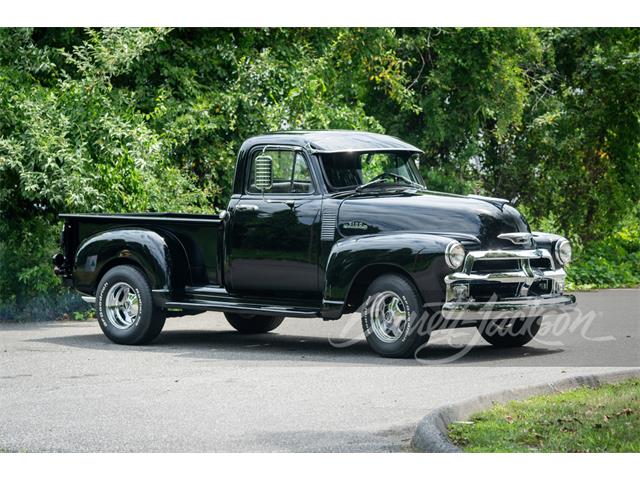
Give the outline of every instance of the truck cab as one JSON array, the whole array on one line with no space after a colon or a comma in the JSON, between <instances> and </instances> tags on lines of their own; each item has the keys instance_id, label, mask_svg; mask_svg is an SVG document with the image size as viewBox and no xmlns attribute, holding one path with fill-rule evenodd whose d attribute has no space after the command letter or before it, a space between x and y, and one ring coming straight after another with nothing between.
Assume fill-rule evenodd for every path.
<instances>
[{"instance_id":1,"label":"truck cab","mask_svg":"<svg viewBox=\"0 0 640 480\"><path fill-rule=\"evenodd\" d=\"M285 317L315 317L333 321L348 313L360 311L365 337L373 350L386 357L407 357L423 347L433 329L475 326L486 340L497 346L522 346L536 336L543 314L571 309L576 299L564 293L565 266L572 260L570 242L557 235L531 231L525 218L504 199L456 195L428 190L418 170L425 157L421 150L392 136L350 131L286 131L252 137L244 142L238 154L232 194L227 209L216 215L156 214L63 215L62 252L54 256L54 271L95 305L99 324L106 335L116 343L135 344L149 342L160 333L166 317L212 310L224 312L229 322L241 333L265 333L276 328Z\"/></svg>"}]
</instances>

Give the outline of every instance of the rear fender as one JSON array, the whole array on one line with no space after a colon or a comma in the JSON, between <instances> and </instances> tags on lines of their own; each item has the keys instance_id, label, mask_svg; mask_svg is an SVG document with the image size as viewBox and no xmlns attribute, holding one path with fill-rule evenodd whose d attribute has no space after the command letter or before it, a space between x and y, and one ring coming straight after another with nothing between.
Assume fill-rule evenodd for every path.
<instances>
[{"instance_id":1,"label":"rear fender","mask_svg":"<svg viewBox=\"0 0 640 480\"><path fill-rule=\"evenodd\" d=\"M89 295L94 295L101 277L108 269L120 264L132 264L142 269L150 282L154 297L159 304L168 298L171 292L184 287L187 274L184 266L188 265L184 250L178 240L170 234L163 235L151 230L140 228L127 228L104 231L88 238L81 243L76 254L73 275L75 288L80 291ZM183 266L176 269L176 264Z\"/></svg>"}]
</instances>

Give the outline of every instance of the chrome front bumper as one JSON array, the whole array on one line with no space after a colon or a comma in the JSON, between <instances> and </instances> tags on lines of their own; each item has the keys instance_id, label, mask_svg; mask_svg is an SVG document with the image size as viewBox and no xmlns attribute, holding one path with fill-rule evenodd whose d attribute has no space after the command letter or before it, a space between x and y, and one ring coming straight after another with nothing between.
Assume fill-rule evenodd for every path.
<instances>
[{"instance_id":1,"label":"chrome front bumper","mask_svg":"<svg viewBox=\"0 0 640 480\"><path fill-rule=\"evenodd\" d=\"M441 310L442 316L449 320L493 320L518 316L523 317L538 316L548 313L557 313L574 309L576 301L574 296L564 294L564 282L566 275L564 269L556 266L551 252L545 249L536 249L532 250L503 250L473 251L468 253L461 271L452 273L445 277L446 289L446 301ZM504 284L516 284L517 296L502 298L496 296L488 301L476 301L469 293L474 285L494 285L498 286ZM477 260L489 261L494 260L516 260L519 268L515 270L500 272L474 272L474 264ZM549 294L531 295L530 290L533 285L542 281L551 282ZM531 259L547 259L550 269L535 268L531 266ZM465 286L468 294L464 294Z\"/></svg>"},{"instance_id":2,"label":"chrome front bumper","mask_svg":"<svg viewBox=\"0 0 640 480\"><path fill-rule=\"evenodd\" d=\"M489 320L504 319L514 317L522 318L539 316L551 313L559 313L572 310L575 306L576 300L574 295L556 295L533 296L520 298L511 298L493 302L446 302L442 308L442 316L448 320L474 321L479 320Z\"/></svg>"}]
</instances>

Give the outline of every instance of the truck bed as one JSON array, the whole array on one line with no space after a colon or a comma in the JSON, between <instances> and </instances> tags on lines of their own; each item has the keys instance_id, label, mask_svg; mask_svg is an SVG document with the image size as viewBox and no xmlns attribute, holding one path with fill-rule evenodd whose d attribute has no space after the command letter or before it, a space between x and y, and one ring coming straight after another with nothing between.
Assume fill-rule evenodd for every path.
<instances>
[{"instance_id":1,"label":"truck bed","mask_svg":"<svg viewBox=\"0 0 640 480\"><path fill-rule=\"evenodd\" d=\"M125 214L61 214L67 225L64 239L65 257L72 263L81 243L89 238L106 231L121 228L133 228L150 230L162 235L170 235L180 243L186 256L188 265L182 266L189 269L189 284L194 286L215 285L222 285L222 220L216 215L172 213L129 213Z\"/></svg>"}]
</instances>

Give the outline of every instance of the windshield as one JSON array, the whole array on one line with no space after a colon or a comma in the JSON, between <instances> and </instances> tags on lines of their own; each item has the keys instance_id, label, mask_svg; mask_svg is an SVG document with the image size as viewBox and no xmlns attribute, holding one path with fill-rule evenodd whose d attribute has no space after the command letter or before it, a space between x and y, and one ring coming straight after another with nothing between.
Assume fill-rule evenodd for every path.
<instances>
[{"instance_id":1,"label":"windshield","mask_svg":"<svg viewBox=\"0 0 640 480\"><path fill-rule=\"evenodd\" d=\"M413 152L342 152L341 153L323 154L321 160L330 187L337 190L353 189L379 178L385 179L387 183L392 185L407 184L401 177L403 177L411 182L424 186L425 184L418 170L416 164L420 154Z\"/></svg>"}]
</instances>

